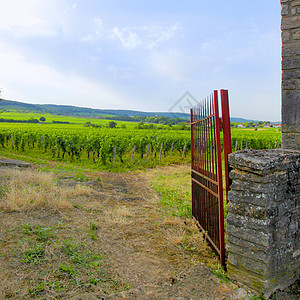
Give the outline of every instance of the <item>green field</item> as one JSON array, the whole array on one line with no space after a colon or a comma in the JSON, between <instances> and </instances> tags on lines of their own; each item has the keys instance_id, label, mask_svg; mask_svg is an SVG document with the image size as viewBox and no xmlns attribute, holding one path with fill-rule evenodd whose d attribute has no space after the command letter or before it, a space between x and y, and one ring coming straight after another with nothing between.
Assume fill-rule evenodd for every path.
<instances>
[{"instance_id":1,"label":"green field","mask_svg":"<svg viewBox=\"0 0 300 300\"><path fill-rule=\"evenodd\" d=\"M12 111L2 113L0 118L20 120L38 119L43 116L47 120L43 123L0 123L0 153L5 156L10 157L17 155L25 160L42 159L46 161L52 161L63 162L92 169L123 171L130 169L135 169L153 167L157 165L167 165L177 163L183 163L189 161L191 143L189 130L175 130L176 126L172 127L161 125L155 129L137 129L138 123L115 121L118 128L108 128L109 120L63 116L46 114L22 113ZM281 133L278 129L270 128L266 129L231 129L233 151L247 148L252 149L264 149L280 147ZM86 122L101 126L101 128L87 127ZM69 122L69 124L53 124L52 121Z\"/></svg>"},{"instance_id":2,"label":"green field","mask_svg":"<svg viewBox=\"0 0 300 300\"><path fill-rule=\"evenodd\" d=\"M84 117L77 117L60 115L56 115L45 113L24 112L14 111L4 111L0 113L0 118L4 119L25 120L35 119L39 120L42 116L46 119L45 123L50 125L54 121L64 122L68 122L72 124L85 124L86 122L90 122L93 124L105 126L109 124L109 120L105 119L92 118ZM136 126L136 122L117 121L117 122L119 126L124 125L126 125L126 127L132 127ZM110 115L105 115L106 118Z\"/></svg>"}]
</instances>

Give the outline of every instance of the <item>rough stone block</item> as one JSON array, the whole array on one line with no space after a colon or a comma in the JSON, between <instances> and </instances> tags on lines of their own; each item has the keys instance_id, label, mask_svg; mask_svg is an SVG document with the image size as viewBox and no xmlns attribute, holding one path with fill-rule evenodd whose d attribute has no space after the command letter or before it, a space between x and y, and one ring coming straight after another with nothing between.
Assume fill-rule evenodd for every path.
<instances>
[{"instance_id":1,"label":"rough stone block","mask_svg":"<svg viewBox=\"0 0 300 300\"><path fill-rule=\"evenodd\" d=\"M269 254L268 248L265 247L261 245L247 241L241 239L233 236L230 236L230 238L228 238L227 246L227 250L233 253L236 253L241 255L242 256L246 256L251 259L251 258L265 262L266 262L270 259Z\"/></svg>"},{"instance_id":2,"label":"rough stone block","mask_svg":"<svg viewBox=\"0 0 300 300\"><path fill-rule=\"evenodd\" d=\"M300 151L300 133L294 133L282 132L282 147L285 149L294 149ZM286 130L287 132L287 129Z\"/></svg>"},{"instance_id":3,"label":"rough stone block","mask_svg":"<svg viewBox=\"0 0 300 300\"><path fill-rule=\"evenodd\" d=\"M252 259L245 256L242 256L238 254L232 253L230 259L230 263L234 265L238 268L246 270L252 273L260 276L263 275L264 277L268 276L270 272L269 269L269 264L265 263L261 261Z\"/></svg>"},{"instance_id":4,"label":"rough stone block","mask_svg":"<svg viewBox=\"0 0 300 300\"><path fill-rule=\"evenodd\" d=\"M292 7L291 10L291 14L293 15L297 15L295 14L299 15L300 13L300 7Z\"/></svg>"},{"instance_id":5,"label":"rough stone block","mask_svg":"<svg viewBox=\"0 0 300 300\"><path fill-rule=\"evenodd\" d=\"M289 42L291 39L292 35L290 31L286 30L282 31L282 36L281 34L282 38L282 41L285 42Z\"/></svg>"},{"instance_id":6,"label":"rough stone block","mask_svg":"<svg viewBox=\"0 0 300 300\"><path fill-rule=\"evenodd\" d=\"M261 207L268 207L269 199L270 198L274 198L277 196L273 194L275 193L270 194L260 193L256 194L248 191L242 191L230 190L229 193L229 199L231 203L251 203L251 205Z\"/></svg>"},{"instance_id":7,"label":"rough stone block","mask_svg":"<svg viewBox=\"0 0 300 300\"><path fill-rule=\"evenodd\" d=\"M285 90L291 90L300 89L300 79L298 78L294 79L283 79L282 82L282 89Z\"/></svg>"},{"instance_id":8,"label":"rough stone block","mask_svg":"<svg viewBox=\"0 0 300 300\"><path fill-rule=\"evenodd\" d=\"M282 96L285 100L282 104L282 131L284 132L295 133L300 133L300 95L299 91L282 91Z\"/></svg>"},{"instance_id":9,"label":"rough stone block","mask_svg":"<svg viewBox=\"0 0 300 300\"><path fill-rule=\"evenodd\" d=\"M300 38L300 30L298 30L294 32L293 35L293 39L295 40L299 40ZM286 36L286 38L290 38L290 34L285 34Z\"/></svg>"},{"instance_id":10,"label":"rough stone block","mask_svg":"<svg viewBox=\"0 0 300 300\"><path fill-rule=\"evenodd\" d=\"M300 56L293 56L295 57L284 58L282 61L282 70L299 69L300 67ZM297 71L293 72L284 72L284 79L299 78L300 78L300 71Z\"/></svg>"},{"instance_id":11,"label":"rough stone block","mask_svg":"<svg viewBox=\"0 0 300 300\"><path fill-rule=\"evenodd\" d=\"M230 224L227 224L227 232L234 236L234 237L238 237L244 240L249 242L254 243L267 247L269 246L269 235L260 231L261 232L257 231L248 229L242 229L234 226Z\"/></svg>"},{"instance_id":12,"label":"rough stone block","mask_svg":"<svg viewBox=\"0 0 300 300\"><path fill-rule=\"evenodd\" d=\"M270 173L277 172L285 171L291 168L295 161L299 161L300 165L300 153L297 151L277 149L261 151L262 150L252 150L241 150L229 155L229 163L233 169L241 171L246 171L252 174L255 174L263 176L269 175Z\"/></svg>"},{"instance_id":13,"label":"rough stone block","mask_svg":"<svg viewBox=\"0 0 300 300\"><path fill-rule=\"evenodd\" d=\"M229 277L246 286L251 290L259 294L262 290L265 290L267 285L267 281L265 281L262 275L261 277L247 270L242 269L235 266L229 262L228 263L227 268L229 276Z\"/></svg>"},{"instance_id":14,"label":"rough stone block","mask_svg":"<svg viewBox=\"0 0 300 300\"><path fill-rule=\"evenodd\" d=\"M269 225L271 221L270 219L257 219L253 218L243 215L238 215L231 213L227 218L227 223L236 227L242 227L243 229L247 229L254 230L260 232L267 233L271 230L270 229Z\"/></svg>"},{"instance_id":15,"label":"rough stone block","mask_svg":"<svg viewBox=\"0 0 300 300\"><path fill-rule=\"evenodd\" d=\"M294 0L292 1L291 2L291 6L300 6L300 0Z\"/></svg>"},{"instance_id":16,"label":"rough stone block","mask_svg":"<svg viewBox=\"0 0 300 300\"><path fill-rule=\"evenodd\" d=\"M270 220L270 218L276 214L278 208L273 208L264 209L263 207L249 204L249 203L239 201L235 202L232 202L230 197L229 196L228 212L238 215L242 216L246 216L250 218L254 218L257 220L262 220L260 221L266 220Z\"/></svg>"},{"instance_id":17,"label":"rough stone block","mask_svg":"<svg viewBox=\"0 0 300 300\"><path fill-rule=\"evenodd\" d=\"M298 28L299 26L300 20L300 16L296 15L292 16L284 16L286 17L282 18L282 22L281 26L282 30L292 29L294 28Z\"/></svg>"},{"instance_id":18,"label":"rough stone block","mask_svg":"<svg viewBox=\"0 0 300 300\"><path fill-rule=\"evenodd\" d=\"M286 57L294 56L295 55L299 55L300 53L300 45L298 41L292 41L289 43L284 43L282 49L282 54L283 60Z\"/></svg>"},{"instance_id":19,"label":"rough stone block","mask_svg":"<svg viewBox=\"0 0 300 300\"><path fill-rule=\"evenodd\" d=\"M282 4L282 8L281 12L282 16L288 15L290 10L289 8L289 4L284 4L283 6Z\"/></svg>"}]
</instances>

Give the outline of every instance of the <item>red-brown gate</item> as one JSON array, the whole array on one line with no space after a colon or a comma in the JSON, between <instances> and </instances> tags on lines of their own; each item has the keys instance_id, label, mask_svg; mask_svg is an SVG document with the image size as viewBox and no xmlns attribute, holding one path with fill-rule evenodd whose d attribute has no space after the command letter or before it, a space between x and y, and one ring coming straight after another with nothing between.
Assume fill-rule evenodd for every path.
<instances>
[{"instance_id":1,"label":"red-brown gate","mask_svg":"<svg viewBox=\"0 0 300 300\"><path fill-rule=\"evenodd\" d=\"M226 186L226 196L227 194L229 185L228 172L228 162L227 157L231 150L230 120L229 115L228 94L228 90L221 90L222 119L219 118L218 97L218 91L216 91L210 96L191 109L191 165L192 187L192 207L193 215L199 227L203 232L206 238L220 258L221 264L225 265L224 223L223 181L222 178L222 162L220 132L223 127L223 135L224 155Z\"/></svg>"}]
</instances>

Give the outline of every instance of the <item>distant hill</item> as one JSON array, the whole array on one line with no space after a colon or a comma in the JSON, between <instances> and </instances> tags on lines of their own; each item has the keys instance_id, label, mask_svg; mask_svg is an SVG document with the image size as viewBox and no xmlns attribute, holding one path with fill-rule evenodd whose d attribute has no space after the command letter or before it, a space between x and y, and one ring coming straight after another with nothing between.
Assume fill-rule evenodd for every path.
<instances>
[{"instance_id":1,"label":"distant hill","mask_svg":"<svg viewBox=\"0 0 300 300\"><path fill-rule=\"evenodd\" d=\"M30 112L47 113L59 115L78 116L101 116L105 115L116 116L148 116L150 117L157 116L173 118L173 117L185 119L189 119L189 114L182 113L178 113L174 114L169 112L146 112L130 110L101 109L96 109L81 107L66 105L40 104L29 104L21 102L3 99L0 103L0 109L5 110L18 110L26 112Z\"/></svg>"},{"instance_id":2,"label":"distant hill","mask_svg":"<svg viewBox=\"0 0 300 300\"><path fill-rule=\"evenodd\" d=\"M126 117L133 116L152 117L156 116L160 117L177 118L189 120L191 115L185 113L157 112L148 112L129 110L105 109L96 109L66 105L42 104L31 104L15 101L2 99L0 103L0 110L15 110L25 112L48 113L57 115L74 116L97 117L102 117L117 116L115 117L128 116ZM231 117L231 122L239 123L254 122L259 122L256 120L250 120L242 118ZM274 123L281 123L279 122L271 122Z\"/></svg>"}]
</instances>

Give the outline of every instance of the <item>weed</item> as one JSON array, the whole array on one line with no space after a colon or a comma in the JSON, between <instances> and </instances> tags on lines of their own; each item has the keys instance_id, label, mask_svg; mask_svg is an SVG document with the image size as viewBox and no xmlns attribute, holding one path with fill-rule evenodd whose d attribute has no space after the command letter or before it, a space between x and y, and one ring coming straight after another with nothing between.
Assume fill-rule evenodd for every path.
<instances>
[{"instance_id":1,"label":"weed","mask_svg":"<svg viewBox=\"0 0 300 300\"><path fill-rule=\"evenodd\" d=\"M51 227L47 228L44 228L38 225L36 226L32 226L31 224L27 223L26 222L23 226L23 232L28 235L35 235L36 240L40 241L45 242L51 238L55 237L54 236L54 235L51 231L52 228Z\"/></svg>"},{"instance_id":2,"label":"weed","mask_svg":"<svg viewBox=\"0 0 300 300\"><path fill-rule=\"evenodd\" d=\"M96 234L97 226L95 223L91 222L90 221L89 228L89 234L92 239L93 240L97 240Z\"/></svg>"},{"instance_id":3,"label":"weed","mask_svg":"<svg viewBox=\"0 0 300 300\"><path fill-rule=\"evenodd\" d=\"M35 264L39 263L43 258L44 257L45 247L44 243L36 243L23 254L23 259L20 261L26 263Z\"/></svg>"},{"instance_id":4,"label":"weed","mask_svg":"<svg viewBox=\"0 0 300 300\"><path fill-rule=\"evenodd\" d=\"M250 300L265 300L266 299L263 294L262 294L258 296L254 295L251 295Z\"/></svg>"},{"instance_id":5,"label":"weed","mask_svg":"<svg viewBox=\"0 0 300 300\"><path fill-rule=\"evenodd\" d=\"M218 261L214 261L214 262L209 264L209 266L211 270L221 281L221 282L228 283L230 282L230 280L227 273L225 271Z\"/></svg>"},{"instance_id":6,"label":"weed","mask_svg":"<svg viewBox=\"0 0 300 300\"><path fill-rule=\"evenodd\" d=\"M74 176L74 180L76 181L80 181L85 182L83 181L87 181L90 179L82 172L77 172Z\"/></svg>"},{"instance_id":7,"label":"weed","mask_svg":"<svg viewBox=\"0 0 300 300\"><path fill-rule=\"evenodd\" d=\"M95 231L97 229L97 225L95 223L91 222L90 221L89 228L90 230Z\"/></svg>"},{"instance_id":8,"label":"weed","mask_svg":"<svg viewBox=\"0 0 300 300\"><path fill-rule=\"evenodd\" d=\"M159 193L161 197L161 201L160 202L162 205L165 211L174 216L185 217L191 217L192 213L192 209L191 202L188 197L185 197L186 192L175 189L169 189L167 185L166 187L163 183L153 185L154 190Z\"/></svg>"},{"instance_id":9,"label":"weed","mask_svg":"<svg viewBox=\"0 0 300 300\"><path fill-rule=\"evenodd\" d=\"M103 257L103 255L99 255L93 254L89 251L88 250L84 251L84 244L77 244L75 243L71 240L65 240L60 248L63 250L66 255L70 257L73 263L87 267L91 265L91 263L94 263L101 260Z\"/></svg>"},{"instance_id":10,"label":"weed","mask_svg":"<svg viewBox=\"0 0 300 300\"><path fill-rule=\"evenodd\" d=\"M32 296L37 295L44 291L45 291L45 286L48 284L44 281L40 282L42 283L37 284L34 288L30 288L28 289L28 293Z\"/></svg>"},{"instance_id":11,"label":"weed","mask_svg":"<svg viewBox=\"0 0 300 300\"><path fill-rule=\"evenodd\" d=\"M74 265L72 264L66 264L64 265L60 264L59 266L59 270L72 276L76 274L75 270L74 269Z\"/></svg>"},{"instance_id":12,"label":"weed","mask_svg":"<svg viewBox=\"0 0 300 300\"><path fill-rule=\"evenodd\" d=\"M100 279L93 277L92 276L89 280L90 283L94 285L98 285L96 284L98 283Z\"/></svg>"}]
</instances>

